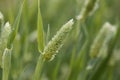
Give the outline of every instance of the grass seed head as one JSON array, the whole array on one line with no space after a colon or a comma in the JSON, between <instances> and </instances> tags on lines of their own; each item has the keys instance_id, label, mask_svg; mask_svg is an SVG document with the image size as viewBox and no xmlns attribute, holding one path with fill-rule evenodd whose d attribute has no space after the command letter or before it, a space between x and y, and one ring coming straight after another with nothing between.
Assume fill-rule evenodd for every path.
<instances>
[{"instance_id":1,"label":"grass seed head","mask_svg":"<svg viewBox=\"0 0 120 80\"><path fill-rule=\"evenodd\" d=\"M107 22L106 22L101 29L94 41L91 47L90 54L91 57L93 58L99 55L101 55L101 54L101 52L102 54L104 50L105 53L107 51L103 49L105 49L107 47L108 43L111 39L111 37L112 39L116 32L116 27ZM100 51L103 50L103 51L102 52ZM105 48L101 48L104 47L105 47ZM99 54L99 53L100 53L100 54Z\"/></svg>"},{"instance_id":2,"label":"grass seed head","mask_svg":"<svg viewBox=\"0 0 120 80\"><path fill-rule=\"evenodd\" d=\"M80 15L77 16L76 19L82 21L84 21L85 20L87 16L91 15L98 7L98 0L86 0L85 3L85 4L80 14Z\"/></svg>"},{"instance_id":3,"label":"grass seed head","mask_svg":"<svg viewBox=\"0 0 120 80\"><path fill-rule=\"evenodd\" d=\"M72 19L69 21L64 25L62 27L52 39L45 48L43 53L42 53L46 61L47 60L53 60L56 54L57 52L58 54L59 49L62 47L63 43L63 42L65 38L72 28L73 23L74 25L73 19Z\"/></svg>"},{"instance_id":4,"label":"grass seed head","mask_svg":"<svg viewBox=\"0 0 120 80\"><path fill-rule=\"evenodd\" d=\"M9 23L10 22L6 22L6 23L2 29L0 41L0 66L1 64L2 59L1 61L2 58L3 52L7 45L7 41L10 33L11 31L11 27Z\"/></svg>"}]
</instances>

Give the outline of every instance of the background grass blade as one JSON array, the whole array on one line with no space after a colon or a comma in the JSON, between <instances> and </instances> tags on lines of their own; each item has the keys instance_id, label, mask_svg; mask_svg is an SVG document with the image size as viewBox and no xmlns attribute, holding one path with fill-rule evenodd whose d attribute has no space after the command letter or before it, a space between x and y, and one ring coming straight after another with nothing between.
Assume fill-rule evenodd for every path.
<instances>
[{"instance_id":1,"label":"background grass blade","mask_svg":"<svg viewBox=\"0 0 120 80\"><path fill-rule=\"evenodd\" d=\"M12 44L16 35L18 31L20 20L21 16L24 3L25 0L24 0L21 6L15 21L13 25L13 28L11 33L10 34L7 44L7 48L10 49L11 48L11 44Z\"/></svg>"},{"instance_id":2,"label":"background grass blade","mask_svg":"<svg viewBox=\"0 0 120 80\"><path fill-rule=\"evenodd\" d=\"M119 80L120 78L120 39L120 31L118 28L117 35L114 33L114 29L116 33L116 29L118 27L110 28L108 27L103 34L106 36L95 39L100 35L98 35L101 30L104 23L109 22L112 26L116 26L115 24L120 24L120 9L119 11L120 5L119 6L120 0L62 0L0 0L0 66L0 80L2 80L2 78L10 80ZM68 33L68 29L72 28L72 26L62 28L61 25L69 20L74 19L73 29ZM5 26L8 21L11 25L10 33L5 31ZM12 50L11 54L5 54L5 49ZM106 32L110 29L113 33L112 33ZM9 63L12 64L9 69ZM91 46L95 44L97 45L93 47ZM56 31L60 29L60 32ZM96 47L100 44L100 47Z\"/></svg>"}]
</instances>

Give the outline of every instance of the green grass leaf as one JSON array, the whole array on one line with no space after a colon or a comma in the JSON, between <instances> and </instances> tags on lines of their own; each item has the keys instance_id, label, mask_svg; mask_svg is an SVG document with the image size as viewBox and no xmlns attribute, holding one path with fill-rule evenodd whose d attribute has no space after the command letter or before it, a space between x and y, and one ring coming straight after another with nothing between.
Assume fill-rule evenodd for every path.
<instances>
[{"instance_id":1,"label":"green grass leaf","mask_svg":"<svg viewBox=\"0 0 120 80\"><path fill-rule=\"evenodd\" d=\"M15 21L13 25L13 28L11 33L10 34L9 39L8 37L7 48L10 49L11 48L11 44L12 44L16 35L18 31L20 20L21 16L24 3L25 0L24 0L21 6Z\"/></svg>"},{"instance_id":2,"label":"green grass leaf","mask_svg":"<svg viewBox=\"0 0 120 80\"><path fill-rule=\"evenodd\" d=\"M37 32L38 36L38 49L40 53L42 53L44 49L45 43L44 36L44 32L43 27L42 18L40 10L40 1L38 0L38 15L37 26L38 34Z\"/></svg>"}]
</instances>

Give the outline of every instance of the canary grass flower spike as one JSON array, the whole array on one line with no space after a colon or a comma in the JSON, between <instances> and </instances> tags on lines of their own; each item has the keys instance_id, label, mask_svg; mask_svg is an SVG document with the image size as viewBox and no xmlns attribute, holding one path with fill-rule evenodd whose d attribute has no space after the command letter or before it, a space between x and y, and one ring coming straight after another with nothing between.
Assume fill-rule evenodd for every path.
<instances>
[{"instance_id":1,"label":"canary grass flower spike","mask_svg":"<svg viewBox=\"0 0 120 80\"><path fill-rule=\"evenodd\" d=\"M115 36L116 31L116 27L107 22L103 25L103 27L102 28L95 39L92 45L90 50L90 54L91 58L93 58L99 56L100 56L101 52L101 50L103 50L102 46L103 47L106 46L107 48L107 44L111 39L112 38ZM102 51L102 53L103 53L103 52ZM100 53L100 54L99 55L99 53Z\"/></svg>"},{"instance_id":2,"label":"canary grass flower spike","mask_svg":"<svg viewBox=\"0 0 120 80\"><path fill-rule=\"evenodd\" d=\"M98 4L98 0L86 0L85 3L85 4L80 14L80 15L77 16L77 20L79 20L84 21L86 18L88 16L97 9L98 5L96 4Z\"/></svg>"},{"instance_id":3,"label":"canary grass flower spike","mask_svg":"<svg viewBox=\"0 0 120 80\"><path fill-rule=\"evenodd\" d=\"M106 71L104 70L108 68L108 64L110 60L110 58L114 55L112 55L114 50L116 49L116 45L118 41L119 43L120 31L120 26L118 26L116 25L115 31L116 29L115 34L109 43L108 49L107 52L108 53L106 58L105 58L101 61L97 67L97 68L89 79L90 80L97 80L99 76L100 77L103 73L103 71ZM112 80L114 77L111 78ZM115 29L111 30L114 31L114 30ZM106 78L108 78L107 76ZM113 66L113 68L114 68L114 67ZM112 75L113 75L113 74L112 73ZM109 78L109 79L110 79L110 78Z\"/></svg>"},{"instance_id":4,"label":"canary grass flower spike","mask_svg":"<svg viewBox=\"0 0 120 80\"><path fill-rule=\"evenodd\" d=\"M9 35L11 32L11 27L9 23L10 22L6 22L6 23L2 29L0 41L0 64L1 66L2 57L4 49L7 47L7 42Z\"/></svg>"},{"instance_id":5,"label":"canary grass flower spike","mask_svg":"<svg viewBox=\"0 0 120 80\"><path fill-rule=\"evenodd\" d=\"M52 39L45 48L42 54L44 59L47 60L53 60L56 54L62 46L63 44L63 42L65 38L69 32L72 28L73 23L74 25L73 19L72 19L69 21L64 25L62 27Z\"/></svg>"},{"instance_id":6,"label":"canary grass flower spike","mask_svg":"<svg viewBox=\"0 0 120 80\"><path fill-rule=\"evenodd\" d=\"M38 60L34 75L34 80L39 80L39 75L41 74L41 70L44 62L46 59L46 61L50 61L53 60L56 54L61 47L62 47L63 43L64 40L67 35L71 30L72 28L73 23L74 25L73 19L72 19L69 21L64 25L62 27L52 39L49 43L48 41L48 43L44 49L43 53L40 55Z\"/></svg>"},{"instance_id":7,"label":"canary grass flower spike","mask_svg":"<svg viewBox=\"0 0 120 80\"><path fill-rule=\"evenodd\" d=\"M109 26L110 29L109 32L108 32L103 44L102 48L100 50L99 55L98 53L97 57L101 57L105 58L107 55L108 47L108 43L109 45L110 39L111 41L114 36L115 36L116 32L116 26L111 25L111 24L107 22L103 25L105 26Z\"/></svg>"}]
</instances>

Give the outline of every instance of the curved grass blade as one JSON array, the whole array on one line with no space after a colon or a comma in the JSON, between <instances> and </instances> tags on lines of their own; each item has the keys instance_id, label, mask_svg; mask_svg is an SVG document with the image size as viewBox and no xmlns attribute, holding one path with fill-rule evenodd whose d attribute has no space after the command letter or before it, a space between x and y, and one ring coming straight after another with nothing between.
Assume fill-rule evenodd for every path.
<instances>
[{"instance_id":1,"label":"curved grass blade","mask_svg":"<svg viewBox=\"0 0 120 80\"><path fill-rule=\"evenodd\" d=\"M37 27L38 33L37 31L38 37L38 49L40 53L42 53L44 49L45 43L44 36L44 32L43 27L42 18L40 10L40 1L38 0L38 14Z\"/></svg>"},{"instance_id":2,"label":"curved grass blade","mask_svg":"<svg viewBox=\"0 0 120 80\"><path fill-rule=\"evenodd\" d=\"M7 48L10 49L11 48L11 44L12 44L16 35L18 31L20 20L21 16L24 3L25 0L24 0L20 8L19 12L15 21L13 25L13 28L11 33L10 34L9 39L8 37Z\"/></svg>"},{"instance_id":3,"label":"curved grass blade","mask_svg":"<svg viewBox=\"0 0 120 80\"><path fill-rule=\"evenodd\" d=\"M42 53L44 49L45 44L44 35L43 27L42 18L40 10L40 1L38 0L38 14L37 27L37 34L38 38L37 36L38 44L38 49L40 53ZM34 75L33 80L41 80L41 76L42 68L44 64L44 60L42 55L40 54L38 61L36 66Z\"/></svg>"}]
</instances>

